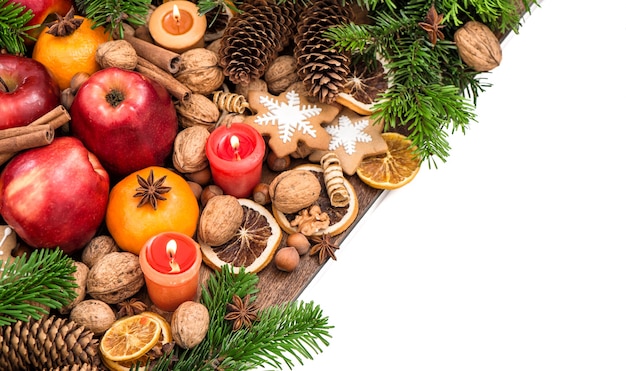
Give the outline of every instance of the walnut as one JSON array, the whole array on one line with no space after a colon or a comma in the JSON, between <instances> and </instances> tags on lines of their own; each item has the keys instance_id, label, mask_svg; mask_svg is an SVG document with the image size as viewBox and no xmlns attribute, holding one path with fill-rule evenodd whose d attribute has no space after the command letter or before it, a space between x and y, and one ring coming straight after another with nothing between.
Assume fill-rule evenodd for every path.
<instances>
[{"instance_id":1,"label":"walnut","mask_svg":"<svg viewBox=\"0 0 626 371\"><path fill-rule=\"evenodd\" d=\"M137 53L131 43L125 40L113 40L102 43L97 47L95 59L98 64L103 68L112 67L116 67L128 70L132 70L136 67L138 59Z\"/></svg>"},{"instance_id":2,"label":"walnut","mask_svg":"<svg viewBox=\"0 0 626 371\"><path fill-rule=\"evenodd\" d=\"M485 24L475 21L469 21L456 31L454 35L454 39L460 56L464 63L476 71L482 72L489 71L496 67L500 64L502 57L502 52L500 42L492 31Z\"/></svg>"},{"instance_id":3,"label":"walnut","mask_svg":"<svg viewBox=\"0 0 626 371\"><path fill-rule=\"evenodd\" d=\"M222 85L224 81L224 75L222 69L218 63L219 58L217 53L205 48L195 48L190 50L186 51L181 54L179 71L175 74L175 78L186 86L195 93L204 95L208 95L214 91Z\"/></svg>"},{"instance_id":4,"label":"walnut","mask_svg":"<svg viewBox=\"0 0 626 371\"><path fill-rule=\"evenodd\" d=\"M297 227L297 231L306 236L311 236L321 230L328 228L330 224L330 219L327 213L322 211L319 205L314 205L307 209L301 210L295 218L289 223L293 227Z\"/></svg>"},{"instance_id":5,"label":"walnut","mask_svg":"<svg viewBox=\"0 0 626 371\"><path fill-rule=\"evenodd\" d=\"M243 208L235 196L227 195L215 195L208 200L201 214L197 234L200 241L212 246L218 246L227 242L235 235L243 220L244 213Z\"/></svg>"},{"instance_id":6,"label":"walnut","mask_svg":"<svg viewBox=\"0 0 626 371\"><path fill-rule=\"evenodd\" d=\"M319 198L321 190L321 185L316 176L309 171L305 170L292 169L282 172L272 180L269 187L269 191L273 207L286 214L294 213L310 206Z\"/></svg>"},{"instance_id":7,"label":"walnut","mask_svg":"<svg viewBox=\"0 0 626 371\"><path fill-rule=\"evenodd\" d=\"M189 349L194 347L202 341L206 335L208 330L210 319L209 313L207 307L200 303L192 301L186 301L179 305L172 315L171 323L172 337L177 345L185 349Z\"/></svg>"},{"instance_id":8,"label":"walnut","mask_svg":"<svg viewBox=\"0 0 626 371\"><path fill-rule=\"evenodd\" d=\"M101 258L107 254L113 252L119 252L120 248L119 247L111 236L105 235L101 235L93 238L82 251L81 260L86 265L90 268Z\"/></svg>"},{"instance_id":9,"label":"walnut","mask_svg":"<svg viewBox=\"0 0 626 371\"><path fill-rule=\"evenodd\" d=\"M91 299L80 302L70 313L70 319L78 324L83 326L87 329L92 331L97 336L101 335L109 329L116 319L115 313L111 307L106 303L99 300Z\"/></svg>"},{"instance_id":10,"label":"walnut","mask_svg":"<svg viewBox=\"0 0 626 371\"><path fill-rule=\"evenodd\" d=\"M205 150L206 144L210 134L209 130L203 126L191 126L180 131L175 138L173 153L173 164L176 169L182 173L193 173L204 169L209 166Z\"/></svg>"},{"instance_id":11,"label":"walnut","mask_svg":"<svg viewBox=\"0 0 626 371\"><path fill-rule=\"evenodd\" d=\"M272 94L277 95L285 91L290 85L298 80L296 58L289 55L284 55L278 57L268 66L264 75L264 79L267 84L267 88Z\"/></svg>"},{"instance_id":12,"label":"walnut","mask_svg":"<svg viewBox=\"0 0 626 371\"><path fill-rule=\"evenodd\" d=\"M175 105L180 126L184 128L198 125L201 126L205 126L210 132L214 129L216 123L220 116L220 112L214 101L203 95L194 93L190 95L188 100L179 100Z\"/></svg>"},{"instance_id":13,"label":"walnut","mask_svg":"<svg viewBox=\"0 0 626 371\"><path fill-rule=\"evenodd\" d=\"M65 314L69 313L72 309L85 299L86 293L86 283L89 271L89 267L85 264L81 262L74 261L73 263L76 268L75 272L72 275L74 278L77 285L74 289L77 295L73 301L59 309L60 314Z\"/></svg>"},{"instance_id":14,"label":"walnut","mask_svg":"<svg viewBox=\"0 0 626 371\"><path fill-rule=\"evenodd\" d=\"M140 266L138 256L129 252L114 252L106 255L96 262L89 272L87 280L87 293L94 298L109 304L116 304L135 295L145 284L143 273Z\"/></svg>"}]
</instances>

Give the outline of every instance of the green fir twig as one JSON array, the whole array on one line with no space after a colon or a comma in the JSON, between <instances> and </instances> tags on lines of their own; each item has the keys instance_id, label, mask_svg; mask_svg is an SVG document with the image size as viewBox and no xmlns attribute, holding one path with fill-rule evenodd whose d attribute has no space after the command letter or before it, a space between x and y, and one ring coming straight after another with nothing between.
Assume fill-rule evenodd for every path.
<instances>
[{"instance_id":1,"label":"green fir twig","mask_svg":"<svg viewBox=\"0 0 626 371\"><path fill-rule=\"evenodd\" d=\"M72 275L76 269L71 258L65 255L63 251L58 249L39 249L27 256L20 256L11 261L5 261L0 264L0 327L19 321L28 321L29 317L40 319L47 311L43 308L34 304L39 304L54 309L58 309L72 301L77 296L74 290L77 286Z\"/></svg>"},{"instance_id":2,"label":"green fir twig","mask_svg":"<svg viewBox=\"0 0 626 371\"><path fill-rule=\"evenodd\" d=\"M257 293L256 285L258 281L256 274L246 273L242 268L237 275L228 266L224 266L220 271L213 274L202 291L202 301L207 307L211 316L208 333L202 342L192 349L184 350L177 347L167 356L162 357L154 364L149 366L152 371L179 370L229 370L236 371L251 370L265 365L281 369L285 365L291 369L294 365L293 357L302 364L303 359L312 359L313 355L322 351L322 345L328 345L330 336L329 331L333 326L328 324L328 318L323 316L322 310L311 302L290 302L265 308L258 312L258 320L254 322L251 327L233 331L231 323L225 320L226 306L232 299L232 295L245 296Z\"/></svg>"},{"instance_id":3,"label":"green fir twig","mask_svg":"<svg viewBox=\"0 0 626 371\"><path fill-rule=\"evenodd\" d=\"M123 22L125 22L135 27L144 25L150 8L151 0L76 0L75 2L79 10L89 19L94 23L93 28L102 26L109 32L119 34L119 38L124 38Z\"/></svg>"},{"instance_id":4,"label":"green fir twig","mask_svg":"<svg viewBox=\"0 0 626 371\"><path fill-rule=\"evenodd\" d=\"M27 39L34 40L34 38L28 34L29 30L37 28L38 25L25 26L34 16L33 11L12 0L0 0L0 50L5 48L9 54L18 54L22 55L26 53L26 49L25 42Z\"/></svg>"}]
</instances>

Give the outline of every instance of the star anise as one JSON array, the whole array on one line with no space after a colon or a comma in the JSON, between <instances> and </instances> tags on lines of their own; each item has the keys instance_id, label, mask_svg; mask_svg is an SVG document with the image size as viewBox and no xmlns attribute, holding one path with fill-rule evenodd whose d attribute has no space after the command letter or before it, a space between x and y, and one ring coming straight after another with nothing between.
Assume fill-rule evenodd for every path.
<instances>
[{"instance_id":1,"label":"star anise","mask_svg":"<svg viewBox=\"0 0 626 371\"><path fill-rule=\"evenodd\" d=\"M84 19L80 18L74 18L75 12L73 6L65 16L60 16L57 12L57 20L51 23L47 32L48 33L55 36L66 36L71 35L74 31L80 27Z\"/></svg>"},{"instance_id":2,"label":"star anise","mask_svg":"<svg viewBox=\"0 0 626 371\"><path fill-rule=\"evenodd\" d=\"M239 330L243 326L248 327L252 326L252 322L257 320L257 306L250 302L250 295L248 294L242 299L237 295L233 295L232 302L227 304L227 313L224 318L229 321L233 321L232 330L235 331Z\"/></svg>"},{"instance_id":3,"label":"star anise","mask_svg":"<svg viewBox=\"0 0 626 371\"><path fill-rule=\"evenodd\" d=\"M425 22L419 22L418 25L428 33L430 41L434 46L437 42L438 38L439 39L443 40L445 36L440 29L445 26L441 24L443 20L443 15L438 14L436 9L433 4L429 10L426 16Z\"/></svg>"},{"instance_id":4,"label":"star anise","mask_svg":"<svg viewBox=\"0 0 626 371\"><path fill-rule=\"evenodd\" d=\"M164 176L155 181L154 178L153 170L150 170L150 173L147 179L145 179L139 175L136 176L140 187L136 188L137 193L135 193L133 197L142 197L137 206L137 207L141 207L149 202L155 211L157 208L157 201L160 200L164 201L166 198L162 194L169 192L172 188L163 186L166 176Z\"/></svg>"},{"instance_id":5,"label":"star anise","mask_svg":"<svg viewBox=\"0 0 626 371\"><path fill-rule=\"evenodd\" d=\"M318 254L318 261L320 265L325 262L327 258L331 258L336 261L335 250L339 250L339 246L333 243L329 234L324 234L320 237L312 237L312 240L316 243L311 248L309 254L311 256Z\"/></svg>"},{"instance_id":6,"label":"star anise","mask_svg":"<svg viewBox=\"0 0 626 371\"><path fill-rule=\"evenodd\" d=\"M117 304L118 311L117 313L117 317L120 318L127 316L131 316L134 315L139 314L147 310L147 305L141 301L135 298L131 298L121 302Z\"/></svg>"}]
</instances>

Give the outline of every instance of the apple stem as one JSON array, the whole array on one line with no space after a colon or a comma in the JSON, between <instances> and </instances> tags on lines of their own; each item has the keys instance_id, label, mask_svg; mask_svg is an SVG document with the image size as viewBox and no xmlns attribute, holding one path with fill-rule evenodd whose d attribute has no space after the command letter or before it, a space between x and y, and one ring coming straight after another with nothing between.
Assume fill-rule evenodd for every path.
<instances>
[{"instance_id":1,"label":"apple stem","mask_svg":"<svg viewBox=\"0 0 626 371\"><path fill-rule=\"evenodd\" d=\"M1 88L3 91L3 92L7 93L9 92L9 88L5 81L0 77L0 82Z\"/></svg>"}]
</instances>

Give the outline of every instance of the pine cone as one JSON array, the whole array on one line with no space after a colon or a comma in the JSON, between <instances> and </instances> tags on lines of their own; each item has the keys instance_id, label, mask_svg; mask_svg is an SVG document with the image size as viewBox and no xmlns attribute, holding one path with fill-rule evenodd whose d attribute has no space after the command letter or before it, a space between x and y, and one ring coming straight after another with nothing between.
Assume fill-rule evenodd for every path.
<instances>
[{"instance_id":1,"label":"pine cone","mask_svg":"<svg viewBox=\"0 0 626 371\"><path fill-rule=\"evenodd\" d=\"M297 3L286 1L279 6L272 0L252 0L240 6L241 12L231 18L224 32L219 52L220 64L223 69L224 75L228 76L230 81L235 84L246 84L262 75L267 67L290 42L295 32L297 23Z\"/></svg>"},{"instance_id":2,"label":"pine cone","mask_svg":"<svg viewBox=\"0 0 626 371\"><path fill-rule=\"evenodd\" d=\"M341 4L341 0L322 0L314 2L304 10L299 21L295 38L296 47L294 53L297 60L298 76L302 80L309 95L315 97L323 103L333 103L338 93L341 92L350 70L350 57L348 53L340 52L334 48L334 42L324 37L323 33L331 27L349 23L352 17L352 12L350 7Z\"/></svg>"},{"instance_id":3,"label":"pine cone","mask_svg":"<svg viewBox=\"0 0 626 371\"><path fill-rule=\"evenodd\" d=\"M34 320L27 322L19 321L9 326L1 327L0 332L0 370L10 371L15 370L37 370L52 369L67 370L63 366L70 366L86 364L94 366L99 366L100 362L98 347L98 341L92 332L68 319L54 316L50 316L46 319ZM79 370L90 370L90 368L79 368ZM71 371L75 368L66 368Z\"/></svg>"}]
</instances>

